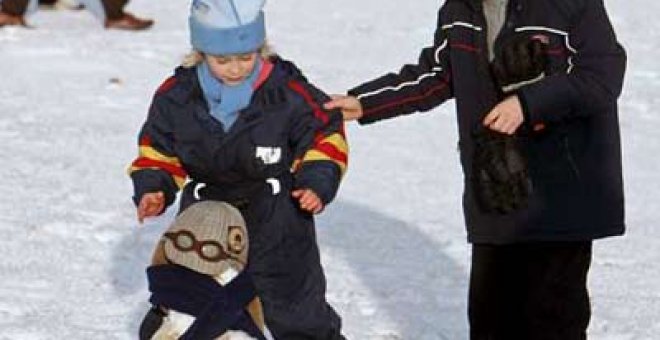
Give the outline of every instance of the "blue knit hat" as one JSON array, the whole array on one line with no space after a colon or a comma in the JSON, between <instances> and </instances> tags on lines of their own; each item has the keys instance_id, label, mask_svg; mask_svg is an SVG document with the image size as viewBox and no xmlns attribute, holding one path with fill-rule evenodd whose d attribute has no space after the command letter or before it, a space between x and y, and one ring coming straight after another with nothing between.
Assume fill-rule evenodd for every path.
<instances>
[{"instance_id":1,"label":"blue knit hat","mask_svg":"<svg viewBox=\"0 0 660 340\"><path fill-rule=\"evenodd\" d=\"M214 55L226 55L248 53L256 51L265 43L265 26L263 8L265 0L193 0L189 20L191 43L193 48L204 53Z\"/></svg>"}]
</instances>

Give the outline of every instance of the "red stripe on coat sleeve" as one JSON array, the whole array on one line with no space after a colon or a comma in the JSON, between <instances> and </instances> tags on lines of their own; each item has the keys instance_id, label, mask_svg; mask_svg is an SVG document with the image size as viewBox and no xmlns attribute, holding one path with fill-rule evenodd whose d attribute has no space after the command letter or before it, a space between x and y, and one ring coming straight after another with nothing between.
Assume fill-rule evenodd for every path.
<instances>
[{"instance_id":1,"label":"red stripe on coat sleeve","mask_svg":"<svg viewBox=\"0 0 660 340\"><path fill-rule=\"evenodd\" d=\"M176 83L176 78L173 76L165 80L159 87L156 92L157 93L162 93L166 92L172 88Z\"/></svg>"},{"instance_id":2,"label":"red stripe on coat sleeve","mask_svg":"<svg viewBox=\"0 0 660 340\"><path fill-rule=\"evenodd\" d=\"M140 138L139 143L140 146L151 146L152 141L150 136L146 135L145 135Z\"/></svg>"},{"instance_id":3,"label":"red stripe on coat sleeve","mask_svg":"<svg viewBox=\"0 0 660 340\"><path fill-rule=\"evenodd\" d=\"M331 158L335 160L343 163L347 163L348 159L347 155L331 143L323 143L316 145L313 149L321 152L325 154Z\"/></svg>"},{"instance_id":4,"label":"red stripe on coat sleeve","mask_svg":"<svg viewBox=\"0 0 660 340\"><path fill-rule=\"evenodd\" d=\"M182 177L188 177L186 171L181 168L168 163L147 158L141 157L134 161L132 165L136 167L143 168L154 168L154 167L162 169L172 175Z\"/></svg>"},{"instance_id":5,"label":"red stripe on coat sleeve","mask_svg":"<svg viewBox=\"0 0 660 340\"><path fill-rule=\"evenodd\" d=\"M329 122L329 118L328 114L324 111L320 107L313 98L311 94L299 83L291 79L288 84L290 88L302 96L309 106L313 109L315 117L323 122L323 124L327 124Z\"/></svg>"},{"instance_id":6,"label":"red stripe on coat sleeve","mask_svg":"<svg viewBox=\"0 0 660 340\"><path fill-rule=\"evenodd\" d=\"M379 111L404 104L423 100L434 94L436 92L445 89L448 85L448 80L446 79L442 81L442 83L434 86L430 88L425 92L418 96L406 97L371 108L364 112L364 116L371 115Z\"/></svg>"}]
</instances>

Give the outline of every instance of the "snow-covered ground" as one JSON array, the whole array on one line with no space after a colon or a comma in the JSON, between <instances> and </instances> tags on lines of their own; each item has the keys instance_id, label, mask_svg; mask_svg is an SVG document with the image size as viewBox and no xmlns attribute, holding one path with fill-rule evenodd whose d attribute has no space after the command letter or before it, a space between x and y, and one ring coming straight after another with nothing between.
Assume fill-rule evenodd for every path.
<instances>
[{"instance_id":1,"label":"snow-covered ground","mask_svg":"<svg viewBox=\"0 0 660 340\"><path fill-rule=\"evenodd\" d=\"M144 119L152 93L188 49L187 0L150 1L134 0L128 10L157 19L153 30L137 33L106 31L88 12L38 12L29 19L35 29L0 28L0 339L132 339L147 304L145 270L154 241L173 216L171 212L139 228L134 215L126 166L134 156L137 130ZM319 240L328 279L328 298L343 317L346 335L352 339L467 339L466 292L469 255L460 211L461 175L456 148L456 123L451 102L431 113L402 118L367 127L351 124L348 129L352 152L351 166L337 201L319 218ZM660 234L659 185L660 119L655 110L660 106L660 22L656 20L660 3L653 0L606 1L619 36L629 53L629 65L621 109L629 233L625 237L597 242L590 282L593 298L593 317L589 331L591 340L654 340L660 338ZM371 0L279 0L268 3L267 18L270 40L280 54L297 62L311 80L328 92L343 92L346 88L416 59L418 50L432 39L438 0L393 1Z\"/></svg>"}]
</instances>

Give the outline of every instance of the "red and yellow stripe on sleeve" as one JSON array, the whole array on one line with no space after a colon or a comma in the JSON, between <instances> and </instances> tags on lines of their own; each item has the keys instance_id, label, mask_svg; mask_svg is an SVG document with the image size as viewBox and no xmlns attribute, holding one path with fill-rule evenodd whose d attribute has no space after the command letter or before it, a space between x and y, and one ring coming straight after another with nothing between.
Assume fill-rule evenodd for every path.
<instances>
[{"instance_id":1,"label":"red and yellow stripe on sleeve","mask_svg":"<svg viewBox=\"0 0 660 340\"><path fill-rule=\"evenodd\" d=\"M331 161L338 165L341 171L342 177L347 169L348 155L348 146L345 137L343 122L341 122L337 132L331 133L326 136L320 133L316 135L313 147L305 153L302 159L296 159L292 167L294 171L299 169L302 163L316 161ZM302 96L307 103L313 110L315 118L327 125L330 120L328 114L324 111L305 87L293 80L289 82L289 87Z\"/></svg>"},{"instance_id":2,"label":"red and yellow stripe on sleeve","mask_svg":"<svg viewBox=\"0 0 660 340\"><path fill-rule=\"evenodd\" d=\"M128 171L129 175L135 171L147 169L153 169L162 170L170 174L180 190L184 186L187 176L187 172L183 169L178 157L166 156L155 149L151 144L149 136L141 138L139 145L139 156L131 165Z\"/></svg>"},{"instance_id":3,"label":"red and yellow stripe on sleeve","mask_svg":"<svg viewBox=\"0 0 660 340\"><path fill-rule=\"evenodd\" d=\"M307 151L301 159L296 160L293 168L296 170L306 162L321 161L330 161L336 164L340 168L342 177L346 171L348 160L348 145L342 133L337 132L326 136L317 136L316 140L313 147Z\"/></svg>"}]
</instances>

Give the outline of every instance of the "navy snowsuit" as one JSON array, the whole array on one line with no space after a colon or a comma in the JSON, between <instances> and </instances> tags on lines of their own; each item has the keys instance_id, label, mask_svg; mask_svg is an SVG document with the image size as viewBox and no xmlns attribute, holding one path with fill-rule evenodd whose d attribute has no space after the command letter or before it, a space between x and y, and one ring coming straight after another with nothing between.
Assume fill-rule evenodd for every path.
<instances>
[{"instance_id":1,"label":"navy snowsuit","mask_svg":"<svg viewBox=\"0 0 660 340\"><path fill-rule=\"evenodd\" d=\"M133 163L130 171L134 183L136 204L145 193L163 191L168 205L172 203L179 188L183 187L186 177L190 179L182 193L180 211L196 200L209 199L227 201L240 209L246 220L250 239L248 268L263 304L267 325L277 339L341 339L339 315L325 301L326 283L320 260L312 215L300 209L290 193L295 188L311 188L326 205L334 198L347 161L347 152L341 115L338 111L326 112L319 106L329 98L306 81L293 64L273 57L264 67L249 106L241 111L236 122L225 133L220 122L209 114L194 68L178 68L174 76L164 82L156 93L147 119L140 133L140 155Z\"/></svg>"}]
</instances>

